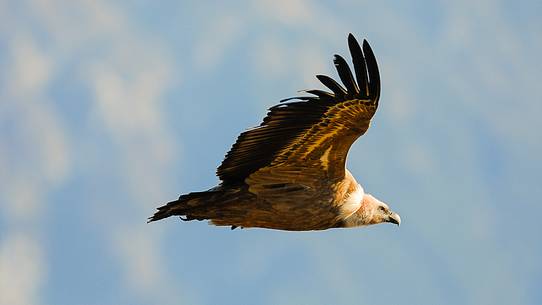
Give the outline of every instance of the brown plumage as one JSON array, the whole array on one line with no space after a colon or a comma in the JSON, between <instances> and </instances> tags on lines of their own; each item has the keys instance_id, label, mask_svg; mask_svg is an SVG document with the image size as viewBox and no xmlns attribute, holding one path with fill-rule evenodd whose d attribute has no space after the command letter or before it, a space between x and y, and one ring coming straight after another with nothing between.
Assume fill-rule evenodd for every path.
<instances>
[{"instance_id":1,"label":"brown plumage","mask_svg":"<svg viewBox=\"0 0 542 305\"><path fill-rule=\"evenodd\" d=\"M185 220L208 220L215 225L237 227L258 227L274 229L302 231L307 230L320 230L338 227L353 227L388 222L400 224L400 216L391 211L386 204L367 194L345 167L348 150L354 141L366 132L377 108L380 94L380 79L376 60L368 43L364 39L362 48L351 33L348 39L354 69L355 79L346 61L340 55L335 55L334 63L345 89L329 76L317 75L318 79L333 92L308 89L309 96L290 98L271 108L261 124L257 127L241 133L217 171L221 184L207 191L190 193L164 205L150 218L149 222L176 215Z\"/></svg>"}]
</instances>

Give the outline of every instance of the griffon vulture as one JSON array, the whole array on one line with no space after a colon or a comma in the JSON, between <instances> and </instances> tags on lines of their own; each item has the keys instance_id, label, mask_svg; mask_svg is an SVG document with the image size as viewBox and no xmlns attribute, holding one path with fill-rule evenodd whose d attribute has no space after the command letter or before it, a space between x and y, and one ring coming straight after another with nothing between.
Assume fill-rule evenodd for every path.
<instances>
[{"instance_id":1,"label":"griffon vulture","mask_svg":"<svg viewBox=\"0 0 542 305\"><path fill-rule=\"evenodd\" d=\"M297 231L364 226L386 222L399 225L401 220L385 203L368 194L345 167L347 154L354 141L366 132L377 109L380 95L380 79L376 59L366 40L361 47L351 33L348 40L354 71L353 75L345 59L338 55L334 55L334 63L344 87L330 77L323 75L316 76L331 92L319 90L307 90L308 96L289 98L270 108L262 123L258 126L241 133L217 170L217 175L221 181L219 185L206 191L186 194L158 208L157 212L149 218L149 222L172 216L179 216L183 220L208 220L214 225L246 228L253 227Z\"/></svg>"}]
</instances>

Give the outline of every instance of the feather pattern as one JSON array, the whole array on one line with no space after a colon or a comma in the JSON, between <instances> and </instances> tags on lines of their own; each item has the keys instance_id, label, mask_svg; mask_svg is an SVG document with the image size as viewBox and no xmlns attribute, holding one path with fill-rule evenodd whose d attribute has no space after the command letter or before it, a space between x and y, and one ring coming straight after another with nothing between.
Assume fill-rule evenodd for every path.
<instances>
[{"instance_id":1,"label":"feather pattern","mask_svg":"<svg viewBox=\"0 0 542 305\"><path fill-rule=\"evenodd\" d=\"M318 90L306 90L311 96L290 98L270 108L262 123L258 126L241 133L217 170L217 174L223 185L242 184L250 176L253 181L263 181L257 172L270 174L263 169L269 167L273 168L294 166L299 169L317 166L312 178L317 179L328 178L332 181L344 178L346 156L352 143L368 129L370 121L376 110L380 93L380 83L377 63L369 44L364 40L362 49L352 34L349 34L348 41L357 82L343 57L335 55L334 63L344 87L328 76L317 75L317 78L333 92ZM289 190L296 189L295 186L287 186Z\"/></svg>"}]
</instances>

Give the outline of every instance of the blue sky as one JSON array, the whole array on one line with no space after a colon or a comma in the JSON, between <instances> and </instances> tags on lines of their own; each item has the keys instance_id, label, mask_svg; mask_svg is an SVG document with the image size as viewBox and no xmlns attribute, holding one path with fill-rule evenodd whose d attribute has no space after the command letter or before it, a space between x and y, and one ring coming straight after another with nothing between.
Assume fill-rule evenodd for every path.
<instances>
[{"instance_id":1,"label":"blue sky","mask_svg":"<svg viewBox=\"0 0 542 305\"><path fill-rule=\"evenodd\" d=\"M406 3L391 1L273 1L185 2L33 0L0 2L0 269L0 304L395 304L540 304L542 300L541 178L542 80L542 26L540 1L417 1ZM382 89L380 107L369 132L352 147L347 165L367 191L384 200L403 217L401 228L385 224L368 228L295 233L256 229L230 231L200 222L183 223L175 219L145 224L155 207L183 193L207 189L218 182L213 173L239 132L259 123L267 108L302 89L321 88L313 75L324 73L334 76L332 54L347 54L347 33L369 40L381 67Z\"/></svg>"}]
</instances>

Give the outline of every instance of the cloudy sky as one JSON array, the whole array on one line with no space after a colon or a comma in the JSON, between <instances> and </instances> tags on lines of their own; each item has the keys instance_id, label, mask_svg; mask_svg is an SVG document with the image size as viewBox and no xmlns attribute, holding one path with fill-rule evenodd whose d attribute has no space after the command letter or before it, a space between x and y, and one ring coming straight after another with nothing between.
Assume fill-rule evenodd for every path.
<instances>
[{"instance_id":1,"label":"cloudy sky","mask_svg":"<svg viewBox=\"0 0 542 305\"><path fill-rule=\"evenodd\" d=\"M0 305L44 304L528 304L542 304L542 220L542 135L542 91L539 83L542 78L542 2L538 1L347 1L200 1L124 1L0 0L0 255ZM383 89L379 108L370 131L351 148L348 166L367 191L389 203L404 219L400 228L385 224L368 228L296 233L254 229L232 231L198 222L183 223L175 219L145 224L155 207L183 193L206 189L218 183L213 173L239 132L259 123L267 108L302 89L321 88L313 75L322 73L334 76L332 54L347 54L347 33L369 40L380 65Z\"/></svg>"}]
</instances>

